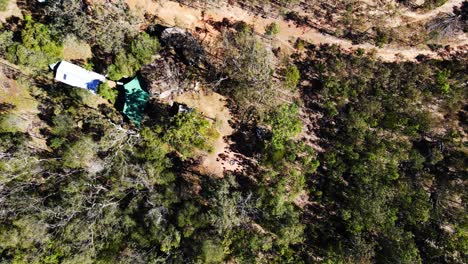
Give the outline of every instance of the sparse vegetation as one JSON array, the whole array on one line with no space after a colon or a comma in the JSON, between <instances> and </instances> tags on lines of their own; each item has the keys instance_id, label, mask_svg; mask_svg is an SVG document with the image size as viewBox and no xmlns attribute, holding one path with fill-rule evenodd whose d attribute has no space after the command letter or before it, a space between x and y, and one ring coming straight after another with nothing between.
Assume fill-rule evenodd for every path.
<instances>
[{"instance_id":1,"label":"sparse vegetation","mask_svg":"<svg viewBox=\"0 0 468 264\"><path fill-rule=\"evenodd\" d=\"M423 7L427 9L432 9L441 6L447 2L449 0L425 0L423 6Z\"/></svg>"},{"instance_id":2,"label":"sparse vegetation","mask_svg":"<svg viewBox=\"0 0 468 264\"><path fill-rule=\"evenodd\" d=\"M274 22L272 22L272 23L267 26L266 26L265 30L265 34L269 36L274 36L280 33L280 27L278 23Z\"/></svg>"},{"instance_id":3,"label":"sparse vegetation","mask_svg":"<svg viewBox=\"0 0 468 264\"><path fill-rule=\"evenodd\" d=\"M6 11L9 5L9 1L11 0L0 0L0 11Z\"/></svg>"}]
</instances>

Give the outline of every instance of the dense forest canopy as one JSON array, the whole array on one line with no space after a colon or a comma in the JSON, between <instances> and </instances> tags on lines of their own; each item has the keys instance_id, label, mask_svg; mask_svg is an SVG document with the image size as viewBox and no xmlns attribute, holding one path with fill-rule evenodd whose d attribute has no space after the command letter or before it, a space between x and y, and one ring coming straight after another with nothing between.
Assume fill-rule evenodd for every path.
<instances>
[{"instance_id":1,"label":"dense forest canopy","mask_svg":"<svg viewBox=\"0 0 468 264\"><path fill-rule=\"evenodd\" d=\"M5 20L0 28L0 262L7 263L458 263L467 263L468 241L466 208L468 151L466 137L467 130L468 58L462 54L437 58L418 56L416 60L384 61L370 49L344 50L337 44L315 45L304 39L294 39L289 54L282 45L280 22L268 23L263 35L246 22L216 21L217 33L207 42L193 31L165 31L167 26L148 14L143 22L133 13L126 1L96 1L58 0L18 5L25 13L23 18ZM99 85L96 93L57 82L48 67L52 63L73 57L72 63L107 76L108 80ZM120 83L125 83L137 75L150 94L140 128L121 112L126 92ZM259 5L273 13L277 7L294 12L296 6L312 4L299 1L247 1L239 6L253 11ZM425 1L418 7L411 1L399 1L407 8L426 11L443 5L445 1ZM226 98L222 105L232 117L222 117L214 100L200 101L204 98ZM459 22L466 23L466 0L454 13ZM83 43L70 47L66 40L71 34ZM224 168L221 175L206 170L212 165ZM152 92L153 87L172 87L166 91ZM0 12L12 2L0 0ZM376 47L388 44L369 41ZM83 49L87 55L75 58ZM235 169L224 169L237 163ZM205 1L211 5L221 1Z\"/></svg>"}]
</instances>

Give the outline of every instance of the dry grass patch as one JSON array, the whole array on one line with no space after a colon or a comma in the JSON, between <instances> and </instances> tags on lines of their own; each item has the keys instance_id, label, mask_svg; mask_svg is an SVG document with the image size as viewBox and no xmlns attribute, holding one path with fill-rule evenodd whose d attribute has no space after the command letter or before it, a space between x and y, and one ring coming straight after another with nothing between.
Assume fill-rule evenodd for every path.
<instances>
[{"instance_id":1,"label":"dry grass patch","mask_svg":"<svg viewBox=\"0 0 468 264\"><path fill-rule=\"evenodd\" d=\"M68 35L65 39L63 44L64 48L63 51L63 55L65 60L81 60L85 61L90 58L92 57L92 53L90 45L82 41L77 39L76 37L72 35Z\"/></svg>"}]
</instances>

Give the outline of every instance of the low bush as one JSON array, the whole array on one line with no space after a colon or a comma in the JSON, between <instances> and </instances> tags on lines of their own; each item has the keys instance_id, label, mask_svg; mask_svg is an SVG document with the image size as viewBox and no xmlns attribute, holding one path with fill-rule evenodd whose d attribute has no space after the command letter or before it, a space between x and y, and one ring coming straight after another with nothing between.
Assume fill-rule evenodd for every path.
<instances>
[{"instance_id":1,"label":"low bush","mask_svg":"<svg viewBox=\"0 0 468 264\"><path fill-rule=\"evenodd\" d=\"M265 34L269 36L274 36L280 33L280 27L278 23L274 22L272 22L272 23L266 26L265 30Z\"/></svg>"},{"instance_id":2,"label":"low bush","mask_svg":"<svg viewBox=\"0 0 468 264\"><path fill-rule=\"evenodd\" d=\"M100 84L97 90L97 93L107 100L113 104L115 103L118 95L118 90L110 87L107 82L105 82Z\"/></svg>"},{"instance_id":3,"label":"low bush","mask_svg":"<svg viewBox=\"0 0 468 264\"><path fill-rule=\"evenodd\" d=\"M297 87L300 77L300 73L298 69L295 65L291 65L286 68L285 75L285 84L286 88L291 89L293 89Z\"/></svg>"}]
</instances>

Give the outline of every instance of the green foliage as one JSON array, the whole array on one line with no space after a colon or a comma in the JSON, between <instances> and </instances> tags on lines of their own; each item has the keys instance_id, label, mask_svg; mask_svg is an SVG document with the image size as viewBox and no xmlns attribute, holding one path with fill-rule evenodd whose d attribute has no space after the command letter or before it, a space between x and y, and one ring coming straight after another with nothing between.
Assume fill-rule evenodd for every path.
<instances>
[{"instance_id":1,"label":"green foliage","mask_svg":"<svg viewBox=\"0 0 468 264\"><path fill-rule=\"evenodd\" d=\"M122 51L117 54L114 59L114 63L109 66L107 70L108 70L108 77L112 80L119 80L126 76L127 77L128 77L132 76L139 67L140 66L136 60L131 55L127 55L125 51Z\"/></svg>"},{"instance_id":2,"label":"green foliage","mask_svg":"<svg viewBox=\"0 0 468 264\"><path fill-rule=\"evenodd\" d=\"M14 44L13 39L13 32L11 31L5 30L0 33L0 53L2 53L3 54L7 52L8 48Z\"/></svg>"},{"instance_id":3,"label":"green foliage","mask_svg":"<svg viewBox=\"0 0 468 264\"><path fill-rule=\"evenodd\" d=\"M439 92L440 92L443 94L448 94L450 90L450 85L448 81L451 73L450 74L450 70L445 69L441 71L438 71L436 74L436 86Z\"/></svg>"},{"instance_id":4,"label":"green foliage","mask_svg":"<svg viewBox=\"0 0 468 264\"><path fill-rule=\"evenodd\" d=\"M9 5L10 0L0 0L0 11L6 11Z\"/></svg>"},{"instance_id":5,"label":"green foliage","mask_svg":"<svg viewBox=\"0 0 468 264\"><path fill-rule=\"evenodd\" d=\"M280 106L276 111L274 111L266 118L265 122L271 126L272 137L271 141L271 145L274 151L280 151L284 149L288 141L296 136L301 132L302 128L302 123L298 115L298 106L294 104L289 105L285 105Z\"/></svg>"},{"instance_id":6,"label":"green foliage","mask_svg":"<svg viewBox=\"0 0 468 264\"><path fill-rule=\"evenodd\" d=\"M156 54L159 50L160 45L158 40L154 37L149 36L147 33L143 32L133 39L128 49L121 51L115 56L114 63L108 67L108 72L109 78L114 80L118 80L125 76L127 77L132 76L144 65L150 63L152 56Z\"/></svg>"},{"instance_id":7,"label":"green foliage","mask_svg":"<svg viewBox=\"0 0 468 264\"><path fill-rule=\"evenodd\" d=\"M84 68L89 71L93 71L94 67L95 67L94 63L90 61L85 61L87 62L83 65L83 69Z\"/></svg>"},{"instance_id":8,"label":"green foliage","mask_svg":"<svg viewBox=\"0 0 468 264\"><path fill-rule=\"evenodd\" d=\"M229 176L226 180L220 182L211 189L212 195L209 199L210 203L213 208L208 215L208 219L216 231L220 234L225 234L230 232L233 228L238 226L242 224L246 219L241 215L239 213L237 209L237 204L241 197L241 193L233 190L234 188L239 187L233 176Z\"/></svg>"},{"instance_id":9,"label":"green foliage","mask_svg":"<svg viewBox=\"0 0 468 264\"><path fill-rule=\"evenodd\" d=\"M109 83L105 82L99 85L97 89L97 93L103 97L103 98L107 99L110 103L115 104L118 94L118 90L116 88L112 88L107 84Z\"/></svg>"},{"instance_id":10,"label":"green foliage","mask_svg":"<svg viewBox=\"0 0 468 264\"><path fill-rule=\"evenodd\" d=\"M385 31L384 30L386 29L382 29L378 28L376 32L375 43L378 47L382 48L384 45L389 43L389 34Z\"/></svg>"},{"instance_id":11,"label":"green foliage","mask_svg":"<svg viewBox=\"0 0 468 264\"><path fill-rule=\"evenodd\" d=\"M173 117L166 128L164 136L164 141L168 142L181 156L183 160L194 156L194 150L198 149L207 151L211 151L211 144L213 140L217 138L219 134L208 121L195 112L189 112L187 113L180 113Z\"/></svg>"},{"instance_id":12,"label":"green foliage","mask_svg":"<svg viewBox=\"0 0 468 264\"><path fill-rule=\"evenodd\" d=\"M66 147L62 157L63 161L63 165L70 168L82 168L93 165L90 163L93 161L94 157L96 151L94 142L89 138L83 138Z\"/></svg>"},{"instance_id":13,"label":"green foliage","mask_svg":"<svg viewBox=\"0 0 468 264\"><path fill-rule=\"evenodd\" d=\"M316 229L307 235L310 241L320 240L322 249L327 253L320 253L326 260L356 263L372 261L384 263L437 263L446 258L455 263L461 263L461 257L447 257L460 254L460 245L434 253L434 247L445 247L450 244L455 235L447 235L446 239L433 240L433 237L445 232L436 227L441 215L458 214L464 209L441 205L435 211L433 201L437 188L443 188L448 196L461 194L455 179L449 180L454 188L448 191L446 183L438 182L448 180L443 170L449 168L445 160L459 148L451 144L442 151L436 145L446 141L435 133L431 113L422 107L429 102L436 104L442 112L451 112L452 97L461 100L466 96L460 86L466 79L466 66L456 63L427 61L420 63L385 64L363 56L356 57L342 54L331 48L317 48L319 61L326 61L325 65L315 64L307 70L319 73L323 88L314 95L323 111L324 118L318 133L326 143L327 148L320 158L321 164L312 183L309 187L312 195L326 208L335 208L340 218L338 221L328 218L325 225L311 225ZM454 217L449 221L453 227L462 218ZM335 237L346 236L337 248ZM449 96L440 91L450 83ZM424 243L427 239L438 242L431 246ZM426 188L428 181L434 183L432 191ZM429 136L430 142L425 141Z\"/></svg>"},{"instance_id":14,"label":"green foliage","mask_svg":"<svg viewBox=\"0 0 468 264\"><path fill-rule=\"evenodd\" d=\"M6 114L2 114L0 117L0 132L7 132L14 133L19 132L19 126L18 128L19 119L20 119L17 115L10 113Z\"/></svg>"},{"instance_id":15,"label":"green foliage","mask_svg":"<svg viewBox=\"0 0 468 264\"><path fill-rule=\"evenodd\" d=\"M143 128L141 132L143 140L139 145L136 150L136 156L140 159L144 169L146 173L145 178L145 182L151 185L158 184L162 185L171 183L175 178L173 174L166 169L171 167L172 165L171 161L167 157L169 151L169 147L165 144L162 141L158 135L147 128Z\"/></svg>"},{"instance_id":16,"label":"green foliage","mask_svg":"<svg viewBox=\"0 0 468 264\"><path fill-rule=\"evenodd\" d=\"M241 22L237 22L235 26L236 31L242 34L252 34L252 30L251 26L250 26L246 23L243 21L239 21Z\"/></svg>"},{"instance_id":17,"label":"green foliage","mask_svg":"<svg viewBox=\"0 0 468 264\"><path fill-rule=\"evenodd\" d=\"M237 126L239 134L251 134L243 127L256 128L262 124L269 130L245 161L245 170L218 178L206 175L193 168L201 151L210 151L213 140L219 136L211 123L195 112L181 113L171 118L162 106L138 131L129 130L112 108L92 108L82 89L52 89L34 95L40 100L41 117L46 124L41 131L50 149L36 148L37 140L8 126L14 123L11 104L0 105L0 252L0 262L11 263L216 263L228 262L242 263L463 263L467 247L465 191L466 151L460 126L464 124L460 116L466 100L467 65L456 61L429 61L397 63L385 63L360 55L341 54L334 46L309 49L295 64L308 73L301 77L319 84L305 94L301 116L313 112L304 134L298 104L285 104L263 112L262 118ZM256 106L255 95L271 90L271 66L268 59L249 55L267 55L266 50L249 32L242 32L227 40L233 49L227 52L227 68L222 70L229 78L221 89L235 99L234 103ZM141 59L153 55L142 45L129 45L136 63L144 63ZM431 109L436 109L447 118L442 130L432 119ZM27 50L46 45L42 36L21 47ZM104 85L99 92L109 99L115 98L111 90ZM300 77L291 66L291 80ZM309 140L296 139L300 133ZM11 39L11 34L6 34L4 39ZM236 69L238 61L243 68Z\"/></svg>"},{"instance_id":18,"label":"green foliage","mask_svg":"<svg viewBox=\"0 0 468 264\"><path fill-rule=\"evenodd\" d=\"M278 23L274 22L271 23L265 27L265 34L269 36L274 36L280 33L280 27Z\"/></svg>"},{"instance_id":19,"label":"green foliage","mask_svg":"<svg viewBox=\"0 0 468 264\"><path fill-rule=\"evenodd\" d=\"M0 226L0 252L5 253L13 252L9 257L18 263L31 262L32 260L32 255L39 253L39 250L35 249L34 245L43 243L49 236L46 231L47 227L43 223L39 222L37 218L27 216L16 219L12 222L11 226L3 225ZM23 254L26 252L30 254ZM21 252L24 252L22 255Z\"/></svg>"},{"instance_id":20,"label":"green foliage","mask_svg":"<svg viewBox=\"0 0 468 264\"><path fill-rule=\"evenodd\" d=\"M296 88L300 79L300 73L296 65L291 65L287 67L285 73L285 84L286 88L291 89L291 90Z\"/></svg>"},{"instance_id":21,"label":"green foliage","mask_svg":"<svg viewBox=\"0 0 468 264\"><path fill-rule=\"evenodd\" d=\"M423 6L426 9L433 9L441 6L445 4L448 0L425 0Z\"/></svg>"},{"instance_id":22,"label":"green foliage","mask_svg":"<svg viewBox=\"0 0 468 264\"><path fill-rule=\"evenodd\" d=\"M181 210L179 210L177 217L177 225L184 230L183 237L189 237L193 235L197 228L200 228L208 225L208 222L205 217L200 216L199 211L201 209L192 203L185 203Z\"/></svg>"},{"instance_id":23,"label":"green foliage","mask_svg":"<svg viewBox=\"0 0 468 264\"><path fill-rule=\"evenodd\" d=\"M6 55L8 60L15 63L41 69L46 69L50 63L56 62L58 60L62 57L63 48L60 42L52 34L47 26L43 24L35 22L30 18L26 18L26 23L21 32L21 42L16 42L9 47Z\"/></svg>"},{"instance_id":24,"label":"green foliage","mask_svg":"<svg viewBox=\"0 0 468 264\"><path fill-rule=\"evenodd\" d=\"M136 59L141 65L147 64L147 63L151 62L151 57L156 54L159 50L160 46L159 41L154 37L149 36L147 33L143 32L136 37L130 44L130 52Z\"/></svg>"},{"instance_id":25,"label":"green foliage","mask_svg":"<svg viewBox=\"0 0 468 264\"><path fill-rule=\"evenodd\" d=\"M298 38L295 43L294 46L297 50L301 51L304 50L306 44L304 40L299 38Z\"/></svg>"},{"instance_id":26,"label":"green foliage","mask_svg":"<svg viewBox=\"0 0 468 264\"><path fill-rule=\"evenodd\" d=\"M204 241L201 247L201 254L199 258L200 262L209 264L220 263L223 261L225 255L223 246L217 241L209 240L205 240L207 241Z\"/></svg>"}]
</instances>

